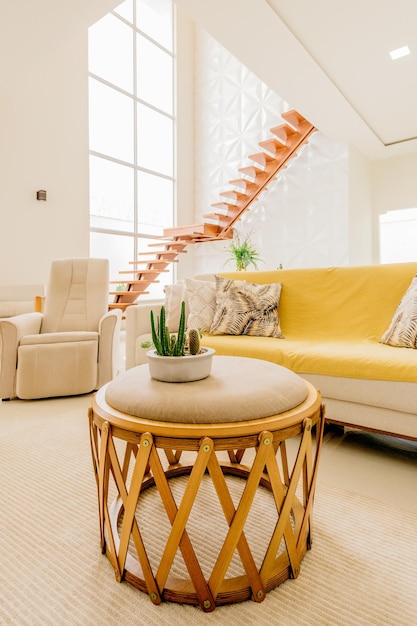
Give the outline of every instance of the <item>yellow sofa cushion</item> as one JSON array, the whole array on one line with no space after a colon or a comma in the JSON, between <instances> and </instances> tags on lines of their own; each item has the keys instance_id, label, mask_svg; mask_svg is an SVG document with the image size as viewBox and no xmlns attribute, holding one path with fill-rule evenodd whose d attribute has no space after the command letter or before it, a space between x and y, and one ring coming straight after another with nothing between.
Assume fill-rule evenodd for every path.
<instances>
[{"instance_id":1,"label":"yellow sofa cushion","mask_svg":"<svg viewBox=\"0 0 417 626\"><path fill-rule=\"evenodd\" d=\"M300 374L314 373L323 375L374 380L417 382L417 350L402 348L396 348L373 341L364 340L334 341L297 340L241 336L217 336L205 335L202 340L203 345L214 348L219 355L244 356L271 361L288 368Z\"/></svg>"}]
</instances>

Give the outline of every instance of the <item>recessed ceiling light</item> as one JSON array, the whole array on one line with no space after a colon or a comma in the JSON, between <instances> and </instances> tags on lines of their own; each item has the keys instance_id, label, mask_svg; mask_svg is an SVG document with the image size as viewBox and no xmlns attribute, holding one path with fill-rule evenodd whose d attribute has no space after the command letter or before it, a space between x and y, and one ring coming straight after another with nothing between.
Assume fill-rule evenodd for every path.
<instances>
[{"instance_id":1,"label":"recessed ceiling light","mask_svg":"<svg viewBox=\"0 0 417 626\"><path fill-rule=\"evenodd\" d=\"M409 48L408 46L404 46L397 49L390 51L389 53L392 60L395 60L408 55L411 53Z\"/></svg>"}]
</instances>

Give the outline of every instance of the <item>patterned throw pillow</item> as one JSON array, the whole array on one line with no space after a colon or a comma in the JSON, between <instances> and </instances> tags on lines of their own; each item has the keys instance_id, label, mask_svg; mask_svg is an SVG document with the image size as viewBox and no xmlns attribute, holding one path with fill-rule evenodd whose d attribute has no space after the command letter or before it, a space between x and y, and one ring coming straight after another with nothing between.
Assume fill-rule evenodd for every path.
<instances>
[{"instance_id":1,"label":"patterned throw pillow","mask_svg":"<svg viewBox=\"0 0 417 626\"><path fill-rule=\"evenodd\" d=\"M417 348L417 276L415 276L399 304L390 324L386 332L381 337L381 342L392 346L413 348Z\"/></svg>"},{"instance_id":2,"label":"patterned throw pillow","mask_svg":"<svg viewBox=\"0 0 417 626\"><path fill-rule=\"evenodd\" d=\"M282 334L279 321L278 308L282 285L281 283L259 285L216 276L216 308L210 333L214 335L224 334L235 335L251 335L281 338Z\"/></svg>"},{"instance_id":3,"label":"patterned throw pillow","mask_svg":"<svg viewBox=\"0 0 417 626\"><path fill-rule=\"evenodd\" d=\"M212 324L216 302L215 298L216 292L216 283L214 281L207 281L195 279L190 279L186 278L185 283L187 290L187 295L189 306L189 313L187 323L187 328L196 328L204 332L208 332Z\"/></svg>"},{"instance_id":4,"label":"patterned throw pillow","mask_svg":"<svg viewBox=\"0 0 417 626\"><path fill-rule=\"evenodd\" d=\"M186 290L186 284L182 281L180 281L175 284L164 286L166 317L166 323L170 332L177 332L178 328L182 301L186 301L186 316L188 313L188 304Z\"/></svg>"}]
</instances>

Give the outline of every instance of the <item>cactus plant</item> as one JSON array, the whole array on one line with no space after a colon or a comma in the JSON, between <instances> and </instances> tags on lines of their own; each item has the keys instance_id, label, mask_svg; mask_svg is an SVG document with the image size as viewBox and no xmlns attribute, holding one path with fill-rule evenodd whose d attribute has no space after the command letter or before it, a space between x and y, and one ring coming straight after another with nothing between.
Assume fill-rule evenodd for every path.
<instances>
[{"instance_id":1,"label":"cactus plant","mask_svg":"<svg viewBox=\"0 0 417 626\"><path fill-rule=\"evenodd\" d=\"M200 334L197 328L191 328L188 332L188 346L189 352L191 355L195 355L200 353Z\"/></svg>"},{"instance_id":2,"label":"cactus plant","mask_svg":"<svg viewBox=\"0 0 417 626\"><path fill-rule=\"evenodd\" d=\"M173 349L173 356L180 356L184 355L185 343L186 336L185 307L185 303L186 302L182 301L181 306L181 310L179 322L179 327L178 329L176 342Z\"/></svg>"},{"instance_id":3,"label":"cactus plant","mask_svg":"<svg viewBox=\"0 0 417 626\"><path fill-rule=\"evenodd\" d=\"M158 355L163 356L183 356L185 352L186 329L185 318L185 304L184 300L181 304L181 310L178 330L177 335L173 334L171 335L167 326L166 325L166 311L164 306L161 307L160 314L156 322L152 309L150 312L150 316L152 339L153 344Z\"/></svg>"},{"instance_id":4,"label":"cactus plant","mask_svg":"<svg viewBox=\"0 0 417 626\"><path fill-rule=\"evenodd\" d=\"M181 302L181 310L178 331L176 334L170 334L168 327L166 325L166 311L164 306L161 307L160 313L155 322L155 316L151 309L150 316L152 339L152 345L149 341L141 344L143 348L148 348L153 345L157 354L161 356L175 356L196 355L202 352L200 341L201 333L198 329L192 328L186 331L185 312L185 302Z\"/></svg>"},{"instance_id":5,"label":"cactus plant","mask_svg":"<svg viewBox=\"0 0 417 626\"><path fill-rule=\"evenodd\" d=\"M170 334L166 322L166 314L165 307L161 307L160 315L156 319L151 309L150 316L153 345L155 349L147 352L150 376L160 382L176 382L180 383L200 380L210 375L213 355L215 351L211 348L200 347L200 339L201 333L197 328L192 328L186 331L185 312L185 304L184 300L181 304L181 310L178 330L177 334ZM144 349L153 346L148 341L141 344ZM177 360L164 357L184 357Z\"/></svg>"}]
</instances>

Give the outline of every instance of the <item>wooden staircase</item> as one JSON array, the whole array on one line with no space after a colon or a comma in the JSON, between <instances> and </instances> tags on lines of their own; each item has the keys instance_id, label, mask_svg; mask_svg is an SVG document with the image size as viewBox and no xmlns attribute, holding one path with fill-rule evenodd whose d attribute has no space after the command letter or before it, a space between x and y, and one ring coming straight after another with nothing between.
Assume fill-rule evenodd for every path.
<instances>
[{"instance_id":1,"label":"wooden staircase","mask_svg":"<svg viewBox=\"0 0 417 626\"><path fill-rule=\"evenodd\" d=\"M138 254L144 259L129 262L133 268L118 273L130 276L110 284L124 284L124 289L110 292L115 298L108 308L119 308L123 310L135 303L140 296L148 293L149 285L158 282L158 275L168 271L169 264L177 262L180 254L186 253L187 246L191 244L233 238L233 226L258 198L268 185L296 154L301 146L308 142L310 136L316 131L315 127L296 111L293 110L280 115L284 120L283 124L270 129L271 137L259 143L261 151L249 156L250 164L239 169L240 177L229 181L231 188L221 193L221 200L212 205L213 212L203 215L203 223L186 226L180 226L164 229L163 237L157 238L156 243L149 245L150 251Z\"/></svg>"}]
</instances>

